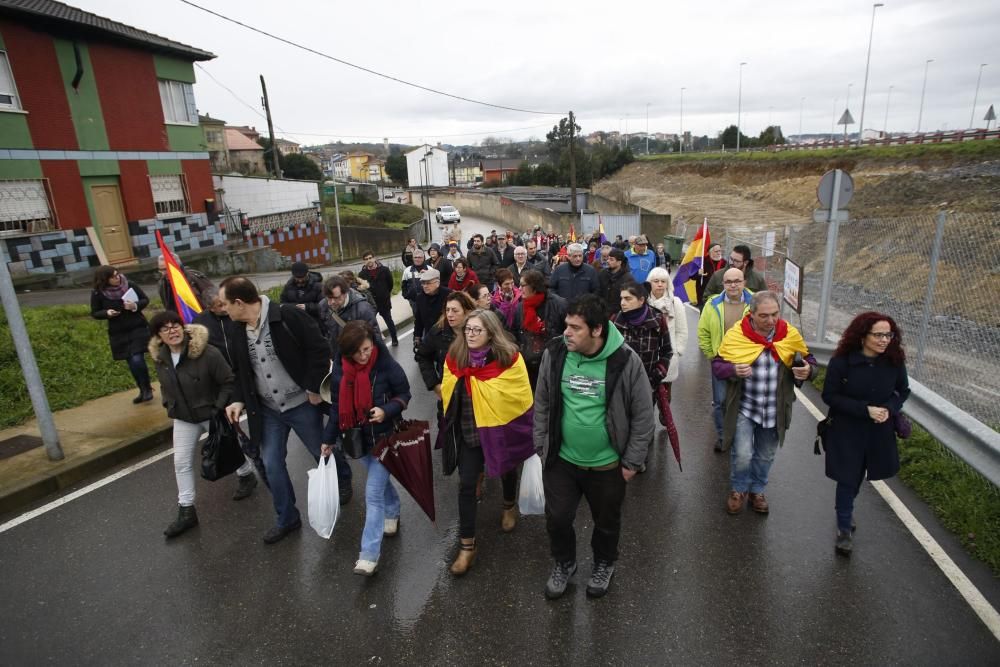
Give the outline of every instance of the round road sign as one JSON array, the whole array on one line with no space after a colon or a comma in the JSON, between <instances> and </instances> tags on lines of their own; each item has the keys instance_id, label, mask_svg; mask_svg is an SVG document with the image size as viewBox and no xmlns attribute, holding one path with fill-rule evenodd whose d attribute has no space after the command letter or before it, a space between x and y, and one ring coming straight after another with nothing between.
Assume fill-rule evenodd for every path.
<instances>
[{"instance_id":1,"label":"round road sign","mask_svg":"<svg viewBox=\"0 0 1000 667\"><path fill-rule=\"evenodd\" d=\"M848 172L842 170L832 170L825 173L821 179L817 189L817 196L821 206L825 209L830 209L832 204L835 180L837 171L841 172L838 202L838 209L846 208L853 195L854 189L853 179Z\"/></svg>"}]
</instances>

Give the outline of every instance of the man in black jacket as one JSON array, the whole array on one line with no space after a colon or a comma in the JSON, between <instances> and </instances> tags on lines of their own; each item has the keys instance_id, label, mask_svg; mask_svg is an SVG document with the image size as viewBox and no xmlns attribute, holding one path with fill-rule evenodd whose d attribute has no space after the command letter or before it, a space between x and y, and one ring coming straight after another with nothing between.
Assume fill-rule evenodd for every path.
<instances>
[{"instance_id":1,"label":"man in black jacket","mask_svg":"<svg viewBox=\"0 0 1000 667\"><path fill-rule=\"evenodd\" d=\"M608 313L609 317L619 310L621 287L624 283L633 279L625 254L621 249L612 248L607 257L608 268L598 272L599 288L597 294L603 299L608 307Z\"/></svg>"},{"instance_id":2,"label":"man in black jacket","mask_svg":"<svg viewBox=\"0 0 1000 667\"><path fill-rule=\"evenodd\" d=\"M392 273L389 268L377 261L372 251L366 251L363 257L365 264L358 276L368 282L375 301L378 314L381 315L387 326L393 346L398 346L398 339L396 327L391 314L391 298L394 285Z\"/></svg>"},{"instance_id":3,"label":"man in black jacket","mask_svg":"<svg viewBox=\"0 0 1000 667\"><path fill-rule=\"evenodd\" d=\"M561 264L553 270L550 279L550 288L557 294L569 302L584 294L598 293L599 283L597 273L593 267L584 263L584 245L575 243L568 246L568 261Z\"/></svg>"},{"instance_id":4,"label":"man in black jacket","mask_svg":"<svg viewBox=\"0 0 1000 667\"><path fill-rule=\"evenodd\" d=\"M196 316L193 323L205 326L209 333L209 343L221 352L229 366L233 367L233 349L236 331L236 325L229 317L218 295L218 288L212 288L203 294L208 304L206 309Z\"/></svg>"},{"instance_id":5,"label":"man in black jacket","mask_svg":"<svg viewBox=\"0 0 1000 667\"><path fill-rule=\"evenodd\" d=\"M278 521L263 537L265 543L274 544L301 527L301 517L295 505L295 495L286 465L287 439L290 431L294 430L315 460L319 460L323 431L320 385L330 368L329 349L314 320L300 309L271 303L246 277L232 276L221 282L219 297L231 319L236 323L237 334L234 343L233 369L236 377L232 401L225 409L231 423L237 423L245 407L251 441L259 446ZM350 498L350 469L342 455L337 459L342 504Z\"/></svg>"},{"instance_id":6,"label":"man in black jacket","mask_svg":"<svg viewBox=\"0 0 1000 667\"><path fill-rule=\"evenodd\" d=\"M426 331L430 330L441 316L444 308L445 299L452 290L441 286L440 274L436 269L430 268L420 274L422 292L416 296L415 302L416 306L414 324L414 343L415 349Z\"/></svg>"},{"instance_id":7,"label":"man in black jacket","mask_svg":"<svg viewBox=\"0 0 1000 667\"><path fill-rule=\"evenodd\" d=\"M479 279L480 283L487 286L493 292L494 274L496 269L500 268L499 260L494 250L484 244L484 240L482 234L475 234L472 239L473 244L472 249L468 252L467 259L470 267Z\"/></svg>"},{"instance_id":8,"label":"man in black jacket","mask_svg":"<svg viewBox=\"0 0 1000 667\"><path fill-rule=\"evenodd\" d=\"M307 313L319 323L319 304L322 298L322 275L316 272L310 272L307 265L303 262L295 262L291 268L292 277L286 283L280 296L280 303L293 305Z\"/></svg>"}]
</instances>

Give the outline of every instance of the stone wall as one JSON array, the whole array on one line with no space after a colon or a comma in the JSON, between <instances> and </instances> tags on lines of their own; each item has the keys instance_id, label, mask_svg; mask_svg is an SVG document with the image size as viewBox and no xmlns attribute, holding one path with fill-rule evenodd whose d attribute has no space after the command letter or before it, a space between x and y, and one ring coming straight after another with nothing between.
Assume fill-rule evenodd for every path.
<instances>
[{"instance_id":1,"label":"stone wall","mask_svg":"<svg viewBox=\"0 0 1000 667\"><path fill-rule=\"evenodd\" d=\"M322 225L314 219L310 224L302 223L282 228L256 232L248 238L247 243L249 248L271 247L290 262L302 261L308 264L317 265L328 264L331 260L329 240Z\"/></svg>"}]
</instances>

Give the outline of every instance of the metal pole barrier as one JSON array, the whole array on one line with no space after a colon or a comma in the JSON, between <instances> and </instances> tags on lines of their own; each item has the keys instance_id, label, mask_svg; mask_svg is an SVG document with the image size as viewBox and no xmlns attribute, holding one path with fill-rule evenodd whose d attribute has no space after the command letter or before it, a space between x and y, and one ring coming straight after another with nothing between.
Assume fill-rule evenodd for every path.
<instances>
[{"instance_id":1,"label":"metal pole barrier","mask_svg":"<svg viewBox=\"0 0 1000 667\"><path fill-rule=\"evenodd\" d=\"M0 295L6 315L11 333L41 434L49 460L58 461L64 458L58 435L24 321L8 269L6 256L0 251Z\"/></svg>"},{"instance_id":2,"label":"metal pole barrier","mask_svg":"<svg viewBox=\"0 0 1000 667\"><path fill-rule=\"evenodd\" d=\"M946 220L946 214L943 210L937 214L937 223L936 232L930 259L930 269L927 292L925 298L918 338L917 349L917 357L913 373L914 377L920 378L924 359L930 316L936 284L938 265Z\"/></svg>"},{"instance_id":3,"label":"metal pole barrier","mask_svg":"<svg viewBox=\"0 0 1000 667\"><path fill-rule=\"evenodd\" d=\"M828 225L828 235L817 323L817 332L816 341L825 343L827 316L832 288L833 273L839 227L838 217L839 197L843 171L839 169L835 171L831 206Z\"/></svg>"}]
</instances>

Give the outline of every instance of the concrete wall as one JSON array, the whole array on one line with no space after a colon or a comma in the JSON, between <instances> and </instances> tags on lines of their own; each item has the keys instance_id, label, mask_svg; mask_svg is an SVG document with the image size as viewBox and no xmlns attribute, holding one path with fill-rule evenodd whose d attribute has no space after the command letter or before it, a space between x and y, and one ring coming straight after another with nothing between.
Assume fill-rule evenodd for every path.
<instances>
[{"instance_id":1,"label":"concrete wall","mask_svg":"<svg viewBox=\"0 0 1000 667\"><path fill-rule=\"evenodd\" d=\"M225 192L220 197L222 204L232 209L240 209L251 218L261 216L315 207L314 202L321 200L317 182L296 180L214 175L213 179L216 190L221 189Z\"/></svg>"},{"instance_id":2,"label":"concrete wall","mask_svg":"<svg viewBox=\"0 0 1000 667\"><path fill-rule=\"evenodd\" d=\"M422 220L405 229L374 228L350 226L341 226L341 232L345 259L358 259L367 251L371 251L378 255L400 255L410 237L422 239L421 229L425 226ZM331 241L330 248L330 253L334 261L340 261L340 249L338 239L338 232L335 225L329 225L329 233ZM421 241L422 246L427 246Z\"/></svg>"},{"instance_id":3,"label":"concrete wall","mask_svg":"<svg viewBox=\"0 0 1000 667\"><path fill-rule=\"evenodd\" d=\"M455 205L463 215L490 218L508 230L520 232L528 231L537 225L546 231L561 233L568 231L568 225L558 213L533 208L515 200L486 192L469 192L459 191L436 191L429 194L431 209L447 203Z\"/></svg>"},{"instance_id":4,"label":"concrete wall","mask_svg":"<svg viewBox=\"0 0 1000 667\"><path fill-rule=\"evenodd\" d=\"M260 231L249 237L247 242L249 248L271 247L289 262L301 261L308 264L321 265L329 263L331 259L329 240L322 225L313 218L312 222L293 225L283 228Z\"/></svg>"}]
</instances>

